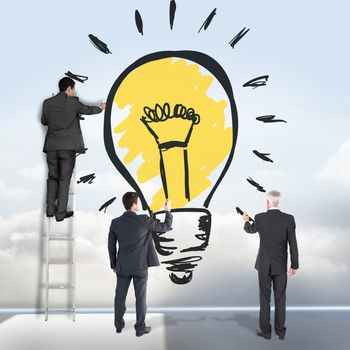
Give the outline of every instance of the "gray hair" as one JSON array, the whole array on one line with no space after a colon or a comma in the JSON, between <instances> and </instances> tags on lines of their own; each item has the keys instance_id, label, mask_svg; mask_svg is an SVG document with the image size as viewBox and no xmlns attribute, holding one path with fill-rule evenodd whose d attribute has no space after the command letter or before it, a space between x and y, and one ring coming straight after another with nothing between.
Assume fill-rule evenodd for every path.
<instances>
[{"instance_id":1,"label":"gray hair","mask_svg":"<svg viewBox=\"0 0 350 350\"><path fill-rule=\"evenodd\" d=\"M280 191L272 190L267 193L266 197L270 205L274 206L278 206L279 204L279 202L281 195Z\"/></svg>"}]
</instances>

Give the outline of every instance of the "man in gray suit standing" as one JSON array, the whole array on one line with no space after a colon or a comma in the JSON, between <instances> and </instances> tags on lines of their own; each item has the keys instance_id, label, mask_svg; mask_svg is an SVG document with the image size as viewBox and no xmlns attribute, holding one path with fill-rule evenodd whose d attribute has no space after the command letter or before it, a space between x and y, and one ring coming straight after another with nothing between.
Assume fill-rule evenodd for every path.
<instances>
[{"instance_id":1,"label":"man in gray suit standing","mask_svg":"<svg viewBox=\"0 0 350 350\"><path fill-rule=\"evenodd\" d=\"M266 339L271 339L270 309L271 291L271 285L273 284L275 303L275 331L281 340L285 338L286 297L287 275L287 243L289 245L291 260L291 266L289 272L290 276L295 276L296 272L299 267L298 256L298 249L295 231L296 226L294 216L281 212L279 208L280 192L274 190L267 193L267 212L260 213L255 216L253 223L250 223L250 216L246 213L242 214L245 222L244 229L247 233L254 233L258 232L260 237L260 246L256 261L255 267L258 271L259 281L259 287L260 313L259 320L260 328L256 334Z\"/></svg>"},{"instance_id":2,"label":"man in gray suit standing","mask_svg":"<svg viewBox=\"0 0 350 350\"><path fill-rule=\"evenodd\" d=\"M80 125L79 114L86 114L88 115L101 113L106 107L105 103L101 103L99 106L87 106L81 103L75 95L75 82L71 78L65 77L59 81L59 93L43 102L41 122L44 126L48 127L43 150L47 155L48 173L46 202L47 204L46 213L48 217L56 216L56 221L61 221L73 215L72 211L67 212L68 194L72 174L75 164L76 152L85 153L85 148Z\"/></svg>"},{"instance_id":3,"label":"man in gray suit standing","mask_svg":"<svg viewBox=\"0 0 350 350\"><path fill-rule=\"evenodd\" d=\"M136 192L128 192L123 195L122 201L126 211L119 217L112 220L108 237L108 246L110 262L110 266L117 275L117 283L114 302L115 312L115 318L114 323L117 333L121 332L125 325L124 316L126 309L125 302L131 280L133 281L136 299L136 322L134 326L136 332L136 336L141 336L150 332L152 328L145 325L146 309L146 295L148 272L148 267L160 265L154 246L152 238L152 232L166 232L171 230L172 220L172 215L170 212L170 204L166 203L164 207L165 213L165 218L164 223L147 215L137 215L136 212L140 210L141 206L140 200ZM118 241L118 254L115 248Z\"/></svg>"}]
</instances>

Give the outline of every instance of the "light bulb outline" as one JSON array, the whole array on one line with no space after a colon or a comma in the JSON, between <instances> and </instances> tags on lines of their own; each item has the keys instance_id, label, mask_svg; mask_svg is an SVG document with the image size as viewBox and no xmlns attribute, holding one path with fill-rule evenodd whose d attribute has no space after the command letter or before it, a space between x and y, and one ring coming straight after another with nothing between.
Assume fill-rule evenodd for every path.
<instances>
[{"instance_id":1,"label":"light bulb outline","mask_svg":"<svg viewBox=\"0 0 350 350\"><path fill-rule=\"evenodd\" d=\"M198 64L210 72L217 80L224 90L228 99L230 106L230 113L232 125L232 144L225 164L218 178L204 201L203 206L207 209L214 194L227 172L234 156L235 148L237 142L238 130L238 113L234 98L232 86L228 76L220 64L214 59L208 55L198 51L182 50L180 51L161 51L148 54L140 58L126 68L118 77L110 89L107 99L104 117L104 142L107 153L111 161L119 172L129 184L138 194L142 204L143 210L148 210L149 214L153 214L144 196L140 187L119 157L116 152L113 140L113 134L111 130L111 120L112 108L116 92L124 80L131 72L144 64L154 61L167 58L180 58L188 60Z\"/></svg>"}]
</instances>

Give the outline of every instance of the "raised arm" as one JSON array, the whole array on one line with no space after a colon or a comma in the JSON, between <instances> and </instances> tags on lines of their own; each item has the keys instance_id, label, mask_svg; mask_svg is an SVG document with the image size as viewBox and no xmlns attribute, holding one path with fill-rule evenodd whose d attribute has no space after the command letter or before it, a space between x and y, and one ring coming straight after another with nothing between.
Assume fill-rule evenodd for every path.
<instances>
[{"instance_id":1,"label":"raised arm","mask_svg":"<svg viewBox=\"0 0 350 350\"><path fill-rule=\"evenodd\" d=\"M117 252L116 248L117 240L115 232L112 229L112 224L111 224L109 233L108 238L108 248L110 261L110 265L111 269L115 269L116 267L116 256Z\"/></svg>"},{"instance_id":2,"label":"raised arm","mask_svg":"<svg viewBox=\"0 0 350 350\"><path fill-rule=\"evenodd\" d=\"M256 223L251 223L248 221L246 222L245 222L244 226L244 230L248 233L252 234L258 232L256 225Z\"/></svg>"},{"instance_id":3,"label":"raised arm","mask_svg":"<svg viewBox=\"0 0 350 350\"><path fill-rule=\"evenodd\" d=\"M100 107L96 106L89 106L82 104L78 99L77 101L77 113L80 114L88 115L97 114L102 112L102 110Z\"/></svg>"},{"instance_id":4,"label":"raised arm","mask_svg":"<svg viewBox=\"0 0 350 350\"><path fill-rule=\"evenodd\" d=\"M256 217L257 219L256 215L254 218L254 222L250 223L249 220L249 215L246 213L243 214L243 219L245 222L244 226L244 230L248 233L250 233L250 234L258 232L258 227Z\"/></svg>"},{"instance_id":5,"label":"raised arm","mask_svg":"<svg viewBox=\"0 0 350 350\"><path fill-rule=\"evenodd\" d=\"M168 211L166 211L165 214L166 215L165 218L164 222L160 222L160 220L152 217L148 218L146 223L149 230L152 231L161 233L162 232L166 232L170 230L171 228L173 218L172 214Z\"/></svg>"},{"instance_id":6,"label":"raised arm","mask_svg":"<svg viewBox=\"0 0 350 350\"><path fill-rule=\"evenodd\" d=\"M295 269L295 270L299 268L298 253L298 248L297 243L295 230L296 228L294 217L292 217L292 219L288 226L287 231L287 237L289 245L291 261L291 269Z\"/></svg>"}]
</instances>

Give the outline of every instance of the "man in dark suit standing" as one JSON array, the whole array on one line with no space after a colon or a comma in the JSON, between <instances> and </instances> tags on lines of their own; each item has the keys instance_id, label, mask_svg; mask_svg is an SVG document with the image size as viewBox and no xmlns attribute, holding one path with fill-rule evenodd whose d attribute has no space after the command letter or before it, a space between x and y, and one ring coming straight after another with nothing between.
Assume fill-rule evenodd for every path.
<instances>
[{"instance_id":1,"label":"man in dark suit standing","mask_svg":"<svg viewBox=\"0 0 350 350\"><path fill-rule=\"evenodd\" d=\"M116 332L120 333L122 329L125 325L124 316L126 309L125 302L131 280L133 281L136 299L136 322L134 326L136 332L136 336L141 336L150 332L152 328L145 325L146 308L146 295L148 272L148 267L160 265L153 243L152 236L152 231L161 232L165 232L171 230L172 220L172 215L170 212L170 204L166 203L164 207L165 213L165 218L164 222L151 218L147 215L137 215L136 212L140 210L141 206L140 200L136 192L128 192L123 195L122 201L126 211L119 217L112 220L108 237L108 246L110 262L110 266L117 275L117 283L114 302L115 312L115 322ZM118 254L116 251L116 244L118 241Z\"/></svg>"},{"instance_id":2,"label":"man in dark suit standing","mask_svg":"<svg viewBox=\"0 0 350 350\"><path fill-rule=\"evenodd\" d=\"M266 339L271 339L270 309L271 289L271 285L273 284L275 302L275 330L280 339L284 339L286 330L285 326L286 304L287 268L287 243L289 245L291 260L291 266L289 272L290 276L296 275L296 271L299 267L298 258L298 250L295 229L296 227L294 217L279 210L279 205L280 193L277 191L271 191L267 193L267 212L260 213L255 216L253 224L249 222L250 219L247 213L242 214L245 222L244 229L247 233L254 233L258 232L260 237L260 246L256 261L255 267L258 271L259 280L260 318L259 316L260 329L256 331L258 336L262 336Z\"/></svg>"},{"instance_id":3,"label":"man in dark suit standing","mask_svg":"<svg viewBox=\"0 0 350 350\"><path fill-rule=\"evenodd\" d=\"M75 82L71 78L65 77L59 81L59 88L60 92L54 96L45 100L43 103L41 123L48 128L46 136L43 150L47 155L48 173L46 202L47 204L46 213L49 218L55 216L58 222L73 215L72 211L67 212L68 195L71 178L75 163L76 152L82 153L86 152L83 140L79 117L80 114L97 114L106 108L105 102L97 106L87 106L81 103L75 95Z\"/></svg>"}]
</instances>

